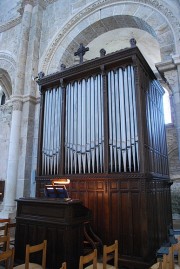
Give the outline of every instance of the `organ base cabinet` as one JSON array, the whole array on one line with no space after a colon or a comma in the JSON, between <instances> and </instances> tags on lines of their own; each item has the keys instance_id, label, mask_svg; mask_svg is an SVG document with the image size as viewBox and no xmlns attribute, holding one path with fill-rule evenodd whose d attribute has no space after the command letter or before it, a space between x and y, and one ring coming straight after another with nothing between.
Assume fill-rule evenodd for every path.
<instances>
[{"instance_id":1,"label":"organ base cabinet","mask_svg":"<svg viewBox=\"0 0 180 269\"><path fill-rule=\"evenodd\" d=\"M17 212L16 221L17 223L15 239L15 245L16 251L15 256L15 260L18 264L24 262L26 244L34 245L39 243L46 239L47 241L47 269L59 269L62 263L66 260L68 269L72 268L77 269L79 262L79 256L83 254L83 223L89 219L90 211L85 207L82 204L79 200L72 200L66 201L62 199L43 199L23 198L17 200ZM39 257L36 256L34 261L36 262Z\"/></svg>"}]
</instances>

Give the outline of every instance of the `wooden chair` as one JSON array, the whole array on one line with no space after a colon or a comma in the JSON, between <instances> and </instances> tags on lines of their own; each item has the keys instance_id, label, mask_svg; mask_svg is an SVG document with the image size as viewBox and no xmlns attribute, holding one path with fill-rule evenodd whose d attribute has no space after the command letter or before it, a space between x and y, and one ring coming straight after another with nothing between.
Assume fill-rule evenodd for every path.
<instances>
[{"instance_id":1,"label":"wooden chair","mask_svg":"<svg viewBox=\"0 0 180 269\"><path fill-rule=\"evenodd\" d=\"M115 240L114 244L108 246L106 245L103 246L103 261L102 263L98 262L97 265L97 269L118 269L118 240ZM88 269L86 268L90 269L95 268L91 265L88 266L84 268ZM113 260L114 260L113 265L109 264L108 262L112 261ZM79 269L81 269L80 267Z\"/></svg>"},{"instance_id":2,"label":"wooden chair","mask_svg":"<svg viewBox=\"0 0 180 269\"><path fill-rule=\"evenodd\" d=\"M83 269L84 267L84 265L88 264L92 264L90 265L84 268L87 268L85 269L90 268L97 269L97 249L93 249L95 250L89 254L88 254L84 256L80 256L79 265L79 269Z\"/></svg>"},{"instance_id":3,"label":"wooden chair","mask_svg":"<svg viewBox=\"0 0 180 269\"><path fill-rule=\"evenodd\" d=\"M172 245L169 249L169 253L167 255L165 254L163 255L162 264L162 269L180 269L180 266L179 265L175 263L174 256L174 251L178 250L179 245L178 247L177 245L179 244L174 244L176 245Z\"/></svg>"},{"instance_id":4,"label":"wooden chair","mask_svg":"<svg viewBox=\"0 0 180 269\"><path fill-rule=\"evenodd\" d=\"M25 259L25 263L14 267L14 269L46 269L46 254L47 244L47 240L45 240L41 243L33 246L27 245L26 246L26 252ZM40 252L38 251L42 251L42 261L41 265L40 265L36 263L30 263L30 254L37 252Z\"/></svg>"},{"instance_id":5,"label":"wooden chair","mask_svg":"<svg viewBox=\"0 0 180 269\"><path fill-rule=\"evenodd\" d=\"M10 223L10 218L0 218L0 224L9 223Z\"/></svg>"},{"instance_id":6,"label":"wooden chair","mask_svg":"<svg viewBox=\"0 0 180 269\"><path fill-rule=\"evenodd\" d=\"M178 243L172 245L173 259L173 269L176 268L180 268L180 241L178 241Z\"/></svg>"},{"instance_id":7,"label":"wooden chair","mask_svg":"<svg viewBox=\"0 0 180 269\"><path fill-rule=\"evenodd\" d=\"M160 261L152 265L149 269L163 269L162 265L162 261Z\"/></svg>"},{"instance_id":8,"label":"wooden chair","mask_svg":"<svg viewBox=\"0 0 180 269\"><path fill-rule=\"evenodd\" d=\"M0 236L8 235L7 234L7 223L3 225L0 225Z\"/></svg>"},{"instance_id":9,"label":"wooden chair","mask_svg":"<svg viewBox=\"0 0 180 269\"><path fill-rule=\"evenodd\" d=\"M63 262L61 267L59 268L62 269L66 269L67 267L67 263L65 262Z\"/></svg>"},{"instance_id":10,"label":"wooden chair","mask_svg":"<svg viewBox=\"0 0 180 269\"><path fill-rule=\"evenodd\" d=\"M114 244L110 245L111 246L104 245L103 250L103 269L110 268L109 264L108 266L108 260L109 262L112 258L112 254L113 254L114 262L114 266L111 266L111 268L119 269L118 268L118 240L115 240Z\"/></svg>"},{"instance_id":11,"label":"wooden chair","mask_svg":"<svg viewBox=\"0 0 180 269\"><path fill-rule=\"evenodd\" d=\"M0 247L2 251L5 251L9 249L10 237L9 235L3 235L5 236L0 236Z\"/></svg>"},{"instance_id":12,"label":"wooden chair","mask_svg":"<svg viewBox=\"0 0 180 269\"><path fill-rule=\"evenodd\" d=\"M10 223L10 218L0 218L0 236L4 235L2 236L7 235L7 228L6 224L9 223Z\"/></svg>"},{"instance_id":13,"label":"wooden chair","mask_svg":"<svg viewBox=\"0 0 180 269\"><path fill-rule=\"evenodd\" d=\"M14 248L15 244L15 236L16 222L12 222L14 223L8 223L4 226L8 227L6 229L6 234L9 234L10 236L10 246L13 246Z\"/></svg>"},{"instance_id":14,"label":"wooden chair","mask_svg":"<svg viewBox=\"0 0 180 269\"><path fill-rule=\"evenodd\" d=\"M5 251L0 253L0 262L4 261L5 263L5 269L13 269L14 259L14 248L10 249L9 249Z\"/></svg>"}]
</instances>

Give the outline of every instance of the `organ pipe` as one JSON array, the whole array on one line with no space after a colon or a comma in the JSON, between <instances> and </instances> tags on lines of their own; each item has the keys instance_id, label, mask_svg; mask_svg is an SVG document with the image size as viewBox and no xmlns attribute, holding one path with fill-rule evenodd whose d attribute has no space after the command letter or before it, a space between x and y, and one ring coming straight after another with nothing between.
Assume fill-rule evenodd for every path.
<instances>
[{"instance_id":1,"label":"organ pipe","mask_svg":"<svg viewBox=\"0 0 180 269\"><path fill-rule=\"evenodd\" d=\"M95 173L103 171L103 145L104 141L103 120L102 86L102 79L101 75L97 75L94 77L92 76L86 79L82 79L81 81L76 81L67 85L66 90L66 116L65 139L65 171L67 174L80 173Z\"/></svg>"},{"instance_id":2,"label":"organ pipe","mask_svg":"<svg viewBox=\"0 0 180 269\"><path fill-rule=\"evenodd\" d=\"M127 67L109 71L108 76L108 90L109 112L109 141L110 163L110 172L127 172L138 171L139 167L137 164L139 159L138 154L138 137L137 132L136 109L135 98L134 71L132 65Z\"/></svg>"}]
</instances>

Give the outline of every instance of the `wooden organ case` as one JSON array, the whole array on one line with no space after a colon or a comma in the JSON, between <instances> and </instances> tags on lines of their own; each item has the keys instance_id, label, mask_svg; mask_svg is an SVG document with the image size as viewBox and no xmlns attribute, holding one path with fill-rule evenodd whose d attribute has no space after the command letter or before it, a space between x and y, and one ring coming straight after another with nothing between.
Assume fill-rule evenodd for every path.
<instances>
[{"instance_id":1,"label":"wooden organ case","mask_svg":"<svg viewBox=\"0 0 180 269\"><path fill-rule=\"evenodd\" d=\"M172 220L170 186L171 185L168 174L168 163L162 97L164 92L146 61L136 46L112 53L65 69L59 72L43 77L38 80L41 96L38 160L36 182L36 197L44 197L44 184L50 184L53 178L67 178L71 180L68 189L70 198L80 199L86 207L92 210L94 229L105 244L110 244L117 238L119 242L119 264L131 268L147 268L152 262L155 257L156 250L168 239L168 230L172 225Z\"/></svg>"}]
</instances>

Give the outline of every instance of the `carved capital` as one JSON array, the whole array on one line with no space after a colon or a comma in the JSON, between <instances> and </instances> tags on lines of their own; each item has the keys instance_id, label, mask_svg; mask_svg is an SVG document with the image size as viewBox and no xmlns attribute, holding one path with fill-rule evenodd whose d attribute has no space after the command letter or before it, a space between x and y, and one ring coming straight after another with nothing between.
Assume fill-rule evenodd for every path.
<instances>
[{"instance_id":1,"label":"carved capital","mask_svg":"<svg viewBox=\"0 0 180 269\"><path fill-rule=\"evenodd\" d=\"M172 70L164 72L164 76L168 83L171 87L173 90L176 86L177 84L178 86L178 75L177 70Z\"/></svg>"},{"instance_id":2,"label":"carved capital","mask_svg":"<svg viewBox=\"0 0 180 269\"><path fill-rule=\"evenodd\" d=\"M173 61L176 66L179 65L180 65L180 55L176 54L177 55L172 55L172 57Z\"/></svg>"},{"instance_id":3,"label":"carved capital","mask_svg":"<svg viewBox=\"0 0 180 269\"><path fill-rule=\"evenodd\" d=\"M40 0L23 0L21 4L21 6L18 11L21 15L22 15L25 9L25 6L29 4L30 5L33 7L37 5L39 5L43 8L44 8L48 5L44 2L46 1Z\"/></svg>"},{"instance_id":4,"label":"carved capital","mask_svg":"<svg viewBox=\"0 0 180 269\"><path fill-rule=\"evenodd\" d=\"M22 97L20 96L14 96L12 97L13 111L19 110L17 111L22 111L23 102L22 101Z\"/></svg>"}]
</instances>

